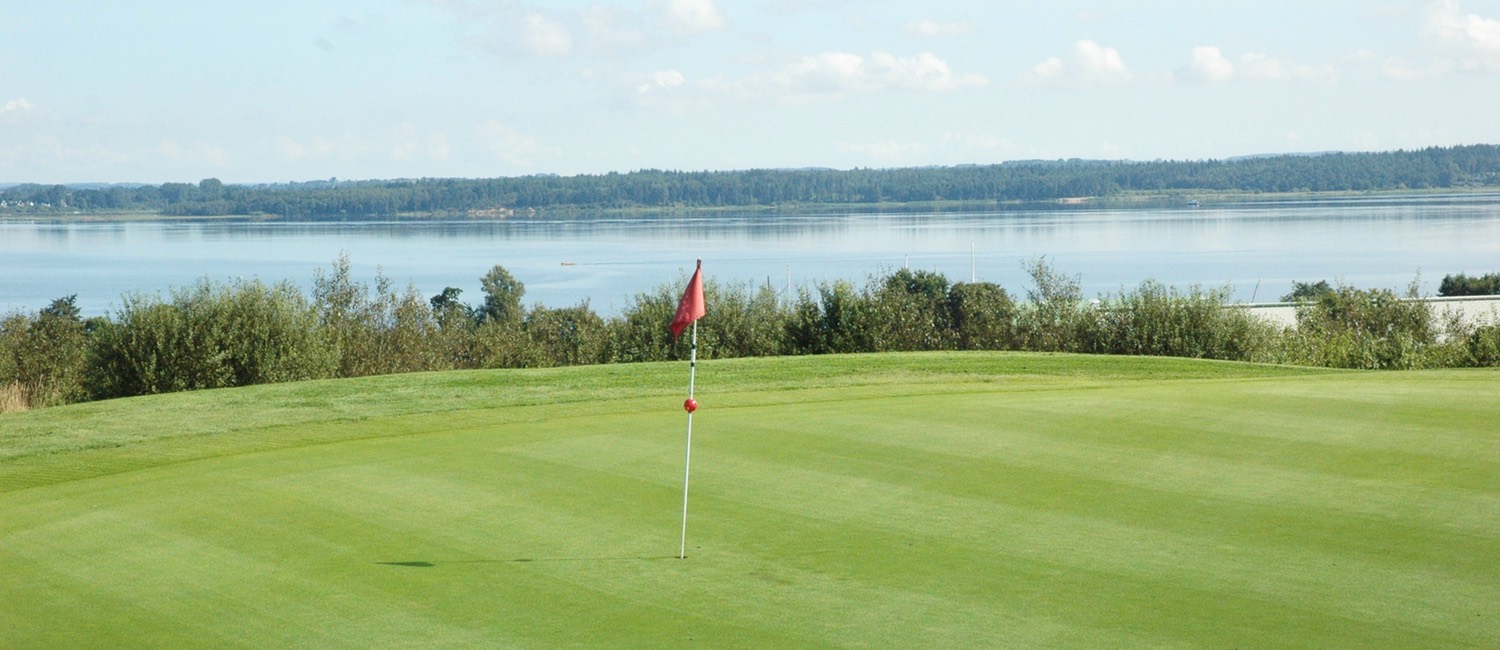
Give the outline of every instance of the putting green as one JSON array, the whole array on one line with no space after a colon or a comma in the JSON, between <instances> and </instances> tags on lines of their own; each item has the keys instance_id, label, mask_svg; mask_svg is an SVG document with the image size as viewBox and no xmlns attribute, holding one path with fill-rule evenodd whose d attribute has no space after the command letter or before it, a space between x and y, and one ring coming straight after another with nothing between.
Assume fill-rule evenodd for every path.
<instances>
[{"instance_id":1,"label":"putting green","mask_svg":"<svg viewBox=\"0 0 1500 650\"><path fill-rule=\"evenodd\" d=\"M540 371L417 375L173 395L0 416L0 647L560 647L1485 647L1500 633L1500 406L1497 371L1348 373L1200 362L1039 355L941 354L724 361L700 364L687 559L677 559L682 483L684 367L671 364Z\"/></svg>"}]
</instances>

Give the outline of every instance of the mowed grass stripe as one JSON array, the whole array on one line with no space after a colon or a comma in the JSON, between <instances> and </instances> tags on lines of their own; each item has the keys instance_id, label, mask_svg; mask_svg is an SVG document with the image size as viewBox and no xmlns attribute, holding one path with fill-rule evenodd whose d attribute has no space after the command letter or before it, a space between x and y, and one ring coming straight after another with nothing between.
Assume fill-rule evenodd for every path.
<instances>
[{"instance_id":1,"label":"mowed grass stripe","mask_svg":"<svg viewBox=\"0 0 1500 650\"><path fill-rule=\"evenodd\" d=\"M1497 502L1500 450L1494 430L1496 373L1319 373L1224 364L1016 355L896 355L704 364L699 374L746 377L747 387L699 386L688 560L676 560L683 434L680 387L647 387L642 398L585 400L588 373L438 375L387 381L410 395L433 395L464 384L493 398L512 384L532 403L556 380L561 401L484 407L482 400L446 395L453 412L394 405L361 420L352 409L291 425L247 416L235 433L210 433L179 422L176 434L124 444L113 452L143 457L130 471L76 475L0 493L0 647L79 645L650 647L1483 647L1500 633ZM168 463L146 463L151 446L180 446ZM111 449L28 455L21 464ZM1451 411L1423 406L1437 395L1464 405ZM600 390L624 392L622 375L609 374Z\"/></svg>"},{"instance_id":2,"label":"mowed grass stripe","mask_svg":"<svg viewBox=\"0 0 1500 650\"><path fill-rule=\"evenodd\" d=\"M842 516L836 527L843 530L857 522L848 517L886 505L879 495L898 494L897 511L871 517L885 525L904 524L897 537L935 533L945 539L966 538L979 547L1012 536L998 547L1035 550L1048 557L1085 558L1099 556L1098 544L1131 552L1102 554L1112 562L1102 567L1081 565L1077 568L1110 572L1139 571L1154 577L1195 570L1205 583L1254 589L1256 584L1236 584L1234 577L1259 583L1267 598L1314 575L1317 581L1337 580L1319 596L1331 604L1349 599L1344 589L1376 593L1405 586L1422 587L1438 573L1454 587L1450 597L1422 604L1439 613L1433 625L1442 626L1456 604L1482 602L1499 595L1492 580L1470 581L1469 569L1481 569L1500 548L1492 533L1476 540L1451 539L1446 531L1429 531L1395 521L1341 513L1346 494L1335 494L1322 504L1282 507L1256 497L1249 502L1223 498L1211 480L1203 489L1180 484L1176 493L1139 485L1145 477L1100 474L1100 463L1074 471L1058 470L1076 465L1027 459L974 461L971 445L954 445L955 453L912 454L902 448L887 454L876 445L847 445L838 440L831 458L810 459L761 448L787 464L842 468L840 475L852 477L885 476L880 485L853 478L846 490L833 489L813 477L792 475L788 484L820 486L803 496L809 503L840 499L827 509ZM902 440L930 439L908 431L912 422L894 418L890 434ZM920 412L949 405L922 399L902 402ZM1388 611L1364 618L1346 614L1377 631ZM859 435L879 438L882 428L868 425ZM1413 573L1385 570L1392 563L1406 565ZM849 449L863 450L874 456L851 457ZM1319 613L1335 621L1339 612L1323 610ZM759 495L772 488L767 485L746 492ZM899 509L904 504L923 504L919 509ZM985 478L1008 475L1012 478L997 482ZM1280 567L1271 573L1258 565Z\"/></svg>"},{"instance_id":3,"label":"mowed grass stripe","mask_svg":"<svg viewBox=\"0 0 1500 650\"><path fill-rule=\"evenodd\" d=\"M533 370L430 373L233 388L98 402L0 416L0 492L19 487L7 480L20 469L47 465L44 456L88 450L113 450L169 440L177 444L155 448L150 456L170 455L167 463L191 457L198 444L207 455L232 454L239 443L251 450L301 444L305 440L254 435L267 429L288 427L319 432L325 425L406 416L443 416L528 406L622 410L655 409L682 393L681 363L655 363ZM949 391L956 386L1007 386L1019 391L1171 378L1213 379L1327 374L1332 371L1173 359L1135 359L1042 354L912 353L902 354L707 361L700 386L706 393L728 393L726 405L851 398L850 392L899 386L903 392ZM380 428L358 428L367 435L390 435ZM309 432L306 443L315 444L330 441Z\"/></svg>"}]
</instances>

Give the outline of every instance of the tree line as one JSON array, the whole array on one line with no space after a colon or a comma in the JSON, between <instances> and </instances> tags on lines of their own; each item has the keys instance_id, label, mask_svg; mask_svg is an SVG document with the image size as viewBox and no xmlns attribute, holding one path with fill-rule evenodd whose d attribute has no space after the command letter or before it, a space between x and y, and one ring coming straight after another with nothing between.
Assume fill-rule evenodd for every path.
<instances>
[{"instance_id":1,"label":"tree line","mask_svg":"<svg viewBox=\"0 0 1500 650\"><path fill-rule=\"evenodd\" d=\"M309 296L289 282L267 284L258 280L202 281L169 294L129 294L110 316L83 319L70 295L32 313L16 312L0 320L0 412L135 395L302 380L451 369L521 368L684 359L690 350L668 332L683 283L668 284L634 296L618 316L603 319L584 302L564 309L523 305L524 284L498 264L482 277L483 299L470 305L454 287L428 298L378 277L373 287L351 279L348 258L342 255L328 270L318 270ZM933 350L1007 350L1185 357L1348 368L1393 369L1500 365L1500 325L1471 325L1434 313L1416 298L1415 282L1406 294L1334 285L1298 302L1296 326L1283 329L1229 303L1229 289L1175 288L1153 281L1086 301L1079 280L1038 259L1026 262L1032 285L1020 297L991 282L953 283L937 272L903 269L874 276L861 286L845 281L821 283L788 300L771 287L705 282L708 315L700 320L699 356L705 358Z\"/></svg>"},{"instance_id":2,"label":"tree line","mask_svg":"<svg viewBox=\"0 0 1500 650\"><path fill-rule=\"evenodd\" d=\"M648 169L624 173L561 176L548 174L482 179L419 179L231 185L212 178L190 183L92 188L28 184L0 190L0 212L143 211L172 216L252 215L316 219L364 218L369 216L503 214L517 210L569 210L758 207L816 204L891 204L940 201L991 202L1047 201L1075 197L1110 197L1129 192L1224 191L1257 192L1336 192L1500 186L1500 145L1472 145L1386 152L1291 155L1198 161L1020 161L986 165L885 169L759 169L732 171L672 171Z\"/></svg>"},{"instance_id":3,"label":"tree line","mask_svg":"<svg viewBox=\"0 0 1500 650\"><path fill-rule=\"evenodd\" d=\"M1500 295L1500 273L1490 273L1478 276L1469 276L1463 273L1446 275L1439 285L1439 296L1450 297L1492 295Z\"/></svg>"}]
</instances>

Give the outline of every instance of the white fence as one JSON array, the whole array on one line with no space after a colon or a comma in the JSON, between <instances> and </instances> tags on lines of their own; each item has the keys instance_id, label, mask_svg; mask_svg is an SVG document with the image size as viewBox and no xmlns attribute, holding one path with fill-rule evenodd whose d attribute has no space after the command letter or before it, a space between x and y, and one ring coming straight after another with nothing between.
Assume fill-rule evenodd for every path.
<instances>
[{"instance_id":1,"label":"white fence","mask_svg":"<svg viewBox=\"0 0 1500 650\"><path fill-rule=\"evenodd\" d=\"M1435 316L1442 317L1449 314L1456 314L1467 324L1478 325L1500 323L1500 296L1471 296L1467 297L1439 297L1418 299L1428 304ZM1258 304L1242 304L1238 306L1259 317L1285 327L1295 326L1296 322L1295 315L1296 307L1295 303L1262 303Z\"/></svg>"}]
</instances>

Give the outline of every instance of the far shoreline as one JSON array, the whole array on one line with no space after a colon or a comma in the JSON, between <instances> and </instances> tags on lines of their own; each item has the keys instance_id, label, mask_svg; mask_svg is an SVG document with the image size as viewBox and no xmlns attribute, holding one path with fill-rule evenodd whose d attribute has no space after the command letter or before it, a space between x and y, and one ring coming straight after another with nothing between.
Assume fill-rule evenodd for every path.
<instances>
[{"instance_id":1,"label":"far shoreline","mask_svg":"<svg viewBox=\"0 0 1500 650\"><path fill-rule=\"evenodd\" d=\"M597 216L682 217L720 215L845 215L853 213L898 214L1033 211L1080 212L1110 210L1178 209L1185 210L1242 207L1248 204L1272 204L1292 202L1330 203L1354 200L1384 200L1392 202L1449 196L1465 201L1489 197L1500 202L1500 186L1352 191L1259 192L1210 190L1175 190L1167 192L1128 191L1108 196L1086 196L1027 201L939 201L859 203L789 203L770 205L600 208L569 206L537 208L516 208L511 216L493 216L494 210L448 211L418 213L298 216L267 214L189 215L167 215L159 212L123 211L0 211L0 223L54 223L65 224L155 222L238 222L327 223L373 221L391 222L452 221L490 222L531 219Z\"/></svg>"}]
</instances>

